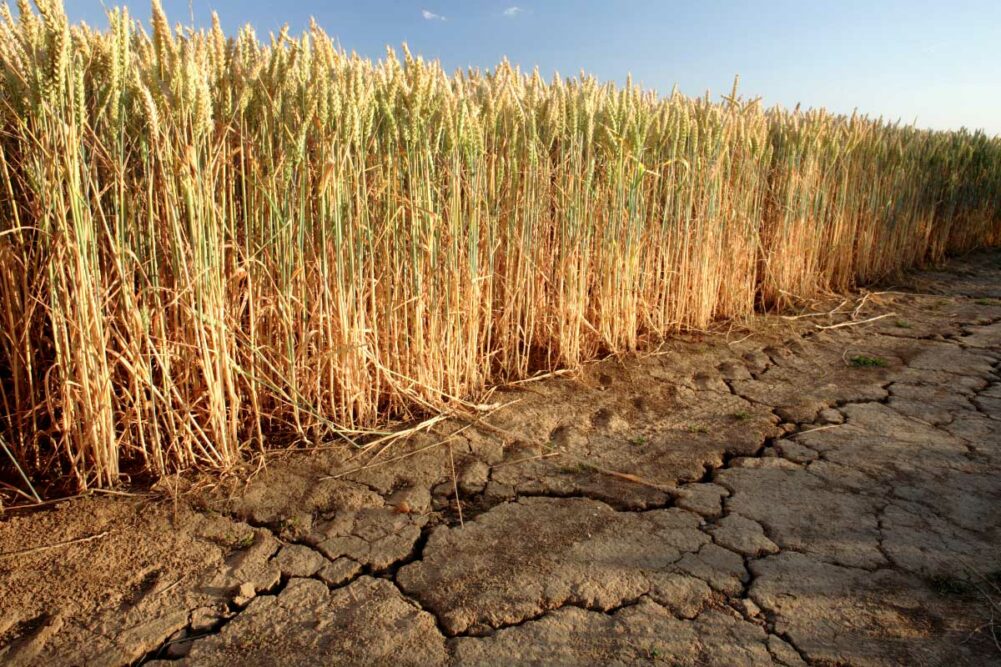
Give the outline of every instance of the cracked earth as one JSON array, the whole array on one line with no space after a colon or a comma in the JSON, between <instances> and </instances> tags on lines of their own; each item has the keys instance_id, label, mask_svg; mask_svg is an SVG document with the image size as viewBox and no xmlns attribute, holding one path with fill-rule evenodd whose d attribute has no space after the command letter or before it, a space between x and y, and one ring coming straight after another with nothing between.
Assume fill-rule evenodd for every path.
<instances>
[{"instance_id":1,"label":"cracked earth","mask_svg":"<svg viewBox=\"0 0 1001 667\"><path fill-rule=\"evenodd\" d=\"M595 665L638 663L693 665L984 665L1001 659L1001 426L1001 252L976 254L844 303L814 304L799 317L760 316L739 332L677 337L652 354L591 364L579 373L511 386L493 395L505 407L476 419L451 419L388 448L359 454L337 446L272 456L264 472L209 487L175 479L173 496L94 496L60 502L41 511L9 511L0 522L0 662L17 665L138 664L242 665L246 664Z\"/></svg>"}]
</instances>

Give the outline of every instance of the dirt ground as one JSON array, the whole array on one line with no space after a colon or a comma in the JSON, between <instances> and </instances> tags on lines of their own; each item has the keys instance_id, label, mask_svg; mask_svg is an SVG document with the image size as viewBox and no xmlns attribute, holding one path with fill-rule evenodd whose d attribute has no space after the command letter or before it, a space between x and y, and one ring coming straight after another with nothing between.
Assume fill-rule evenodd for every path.
<instances>
[{"instance_id":1,"label":"dirt ground","mask_svg":"<svg viewBox=\"0 0 1001 667\"><path fill-rule=\"evenodd\" d=\"M340 446L270 457L267 469L243 483L234 474L212 488L179 479L175 495L95 496L62 502L40 511L8 511L0 520L0 663L15 665L193 664L605 665L635 663L694 665L1001 665L1001 252L984 252L850 299L809 304L799 318L764 316L728 332L678 337L646 357L602 360L577 373L509 387L491 397L506 407L474 419L451 419L402 443L360 454Z\"/></svg>"}]
</instances>

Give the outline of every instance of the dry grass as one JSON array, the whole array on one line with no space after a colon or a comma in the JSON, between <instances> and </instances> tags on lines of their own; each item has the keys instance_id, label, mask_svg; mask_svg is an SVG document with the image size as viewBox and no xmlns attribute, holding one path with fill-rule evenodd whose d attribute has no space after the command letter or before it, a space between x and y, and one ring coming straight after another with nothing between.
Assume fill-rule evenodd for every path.
<instances>
[{"instance_id":1,"label":"dry grass","mask_svg":"<svg viewBox=\"0 0 1001 667\"><path fill-rule=\"evenodd\" d=\"M766 110L733 94L720 103L605 84L588 77L547 81L503 63L491 71L446 72L406 52L373 62L340 52L316 25L298 38L283 32L261 43L249 27L230 40L219 30L172 29L156 1L151 36L123 10L113 10L108 32L68 25L58 0L37 1L37 12L21 1L17 18L5 6L0 27L0 428L6 448L1 464L84 488L117 484L127 464L157 475L191 467L225 467L267 444L357 437L392 420L451 410L486 386L639 346L643 336L706 326L715 318L737 318L822 289L841 289L1001 238L1001 141L966 132L936 133L818 111Z\"/></svg>"}]
</instances>

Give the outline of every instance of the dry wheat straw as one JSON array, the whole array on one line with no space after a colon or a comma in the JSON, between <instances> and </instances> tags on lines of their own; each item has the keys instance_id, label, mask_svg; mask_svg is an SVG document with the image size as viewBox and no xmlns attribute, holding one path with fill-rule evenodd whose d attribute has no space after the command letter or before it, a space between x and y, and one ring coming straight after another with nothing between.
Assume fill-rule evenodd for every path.
<instances>
[{"instance_id":1,"label":"dry wheat straw","mask_svg":"<svg viewBox=\"0 0 1001 667\"><path fill-rule=\"evenodd\" d=\"M106 32L68 24L59 1L49 0L0 14L0 428L10 464L39 477L70 479L79 487L114 485L128 466L158 475L192 466L224 467L265 443L356 435L389 419L448 409L489 383L579 363L601 352L635 349L643 338L751 313L756 305L778 306L821 289L841 289L1001 239L1001 143L980 133L924 131L858 116L763 108L732 93L720 103L603 84L588 76L548 81L503 62L493 71L446 72L406 50L375 63L343 52L314 24L297 39L286 30L261 42L250 27L227 39L215 18L210 30L173 29L156 0L150 34L123 10L111 10Z\"/></svg>"}]
</instances>

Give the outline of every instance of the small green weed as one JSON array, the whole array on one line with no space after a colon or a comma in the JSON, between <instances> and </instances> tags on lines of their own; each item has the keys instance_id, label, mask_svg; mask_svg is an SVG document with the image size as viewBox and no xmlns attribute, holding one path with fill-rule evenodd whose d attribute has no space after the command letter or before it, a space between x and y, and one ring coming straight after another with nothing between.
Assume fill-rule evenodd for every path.
<instances>
[{"instance_id":1,"label":"small green weed","mask_svg":"<svg viewBox=\"0 0 1001 667\"><path fill-rule=\"evenodd\" d=\"M642 446L647 444L647 439L643 436L637 436L629 440L631 445L636 446Z\"/></svg>"},{"instance_id":2,"label":"small green weed","mask_svg":"<svg viewBox=\"0 0 1001 667\"><path fill-rule=\"evenodd\" d=\"M885 359L876 356L860 355L856 355L848 359L852 367L859 368L880 368L885 367L889 364Z\"/></svg>"},{"instance_id":3,"label":"small green weed","mask_svg":"<svg viewBox=\"0 0 1001 667\"><path fill-rule=\"evenodd\" d=\"M904 329L911 329L912 325L908 322L904 320L898 320L894 323L896 327Z\"/></svg>"},{"instance_id":4,"label":"small green weed","mask_svg":"<svg viewBox=\"0 0 1001 667\"><path fill-rule=\"evenodd\" d=\"M749 419L751 417L751 413L745 410L741 410L734 412L732 416L737 420L742 421Z\"/></svg>"}]
</instances>

